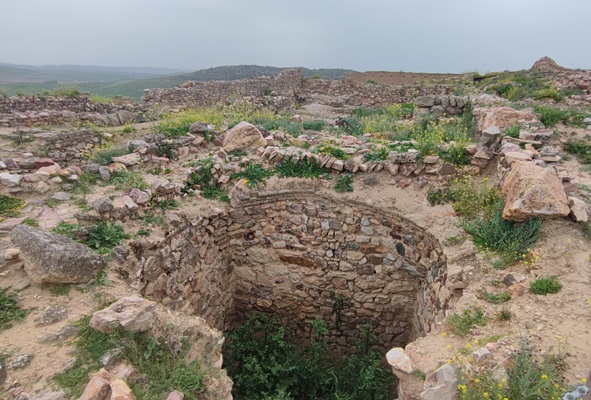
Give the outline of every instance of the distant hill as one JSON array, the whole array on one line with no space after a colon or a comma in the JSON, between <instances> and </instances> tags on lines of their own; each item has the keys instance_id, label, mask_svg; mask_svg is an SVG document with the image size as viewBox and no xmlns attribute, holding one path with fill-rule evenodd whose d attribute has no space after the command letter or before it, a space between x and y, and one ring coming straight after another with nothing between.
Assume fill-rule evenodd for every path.
<instances>
[{"instance_id":1,"label":"distant hill","mask_svg":"<svg viewBox=\"0 0 591 400\"><path fill-rule=\"evenodd\" d=\"M144 93L144 89L159 88L170 88L189 80L206 82L212 80L228 81L263 76L276 76L284 68L253 65L223 66L205 69L187 73L163 74L171 70L155 68L133 68L78 66L49 66L41 67L19 66L0 63L0 93L11 95L18 93L39 93L45 90L53 90L59 87L76 88L83 91L102 96L112 96L116 95L127 96L139 100ZM315 76L319 76L325 79L339 79L356 71L344 69L315 69L301 68L303 77L308 78Z\"/></svg>"},{"instance_id":2,"label":"distant hill","mask_svg":"<svg viewBox=\"0 0 591 400\"><path fill-rule=\"evenodd\" d=\"M0 83L29 83L55 81L62 83L79 82L85 82L118 81L130 79L144 79L162 75L177 74L184 71L176 69L162 68L138 67L114 67L92 66L66 65L56 65L34 66L0 63Z\"/></svg>"}]
</instances>

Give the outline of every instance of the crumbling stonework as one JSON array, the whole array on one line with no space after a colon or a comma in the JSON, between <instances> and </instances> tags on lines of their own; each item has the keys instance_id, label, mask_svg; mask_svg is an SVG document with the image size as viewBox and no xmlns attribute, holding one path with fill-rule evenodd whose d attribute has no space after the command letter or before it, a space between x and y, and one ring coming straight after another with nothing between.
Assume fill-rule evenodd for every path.
<instances>
[{"instance_id":1,"label":"crumbling stonework","mask_svg":"<svg viewBox=\"0 0 591 400\"><path fill-rule=\"evenodd\" d=\"M86 95L81 95L74 97L59 97L36 95L27 95L25 96L14 96L6 97L0 96L0 127L60 125L74 123L91 122L100 126L113 126L122 125L132 120L139 105L129 98L116 98L114 102L108 103L95 103Z\"/></svg>"},{"instance_id":2,"label":"crumbling stonework","mask_svg":"<svg viewBox=\"0 0 591 400\"><path fill-rule=\"evenodd\" d=\"M231 329L257 311L272 314L297 324L302 335L306 334L311 320L318 316L330 321L331 343L336 346L348 347L357 339L355 331L371 323L383 347L401 346L430 330L447 305L447 291L440 292L446 281L445 257L438 243L433 237L411 222L397 215L374 209L360 203L345 203L309 192L291 192L245 199L234 210L220 212L207 218L192 218L160 243L136 243L132 246L134 255L121 269L131 281L138 277L137 285L142 294L160 300L171 308L194 312L219 329Z\"/></svg>"}]
</instances>

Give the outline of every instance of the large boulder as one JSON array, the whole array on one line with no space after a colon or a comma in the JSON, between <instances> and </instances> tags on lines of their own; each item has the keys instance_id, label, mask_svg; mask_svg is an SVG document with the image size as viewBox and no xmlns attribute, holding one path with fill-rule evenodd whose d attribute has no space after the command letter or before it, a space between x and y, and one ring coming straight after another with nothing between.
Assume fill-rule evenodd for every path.
<instances>
[{"instance_id":1,"label":"large boulder","mask_svg":"<svg viewBox=\"0 0 591 400\"><path fill-rule=\"evenodd\" d=\"M238 149L251 152L256 151L257 148L266 146L266 142L260 131L253 125L247 122L242 121L231 129L226 132L223 142L223 149L227 152L233 151Z\"/></svg>"},{"instance_id":2,"label":"large boulder","mask_svg":"<svg viewBox=\"0 0 591 400\"><path fill-rule=\"evenodd\" d=\"M157 310L156 303L145 299L136 295L132 295L118 300L105 309L95 312L90 322L90 326L96 330L105 333L109 333L117 328L121 328L126 331L134 333L139 332L145 332L149 330Z\"/></svg>"},{"instance_id":3,"label":"large boulder","mask_svg":"<svg viewBox=\"0 0 591 400\"><path fill-rule=\"evenodd\" d=\"M71 283L86 283L95 276L97 272L104 268L106 264L103 258L89 248L66 237L25 225L18 225L12 230L11 235L12 242L20 248L20 256L24 263L24 269L34 283L54 283L58 284Z\"/></svg>"},{"instance_id":4,"label":"large boulder","mask_svg":"<svg viewBox=\"0 0 591 400\"><path fill-rule=\"evenodd\" d=\"M516 110L510 107L502 106L504 107L493 107L488 110L484 116L481 123L481 131L485 131L494 126L498 127L501 131L514 125L522 125L525 123L540 123L539 119L536 116L533 111L525 109L523 110Z\"/></svg>"},{"instance_id":5,"label":"large boulder","mask_svg":"<svg viewBox=\"0 0 591 400\"><path fill-rule=\"evenodd\" d=\"M503 185L502 192L505 197L505 206L503 210L503 218L512 221L522 222L533 217L566 217L570 212L569 203L561 181L554 168L543 168L531 162L516 161L512 164L512 168Z\"/></svg>"}]
</instances>

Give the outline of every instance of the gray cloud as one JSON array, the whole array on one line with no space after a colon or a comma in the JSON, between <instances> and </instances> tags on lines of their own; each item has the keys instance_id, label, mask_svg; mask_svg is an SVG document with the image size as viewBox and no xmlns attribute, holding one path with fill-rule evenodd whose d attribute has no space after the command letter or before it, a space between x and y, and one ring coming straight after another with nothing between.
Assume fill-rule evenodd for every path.
<instances>
[{"instance_id":1,"label":"gray cloud","mask_svg":"<svg viewBox=\"0 0 591 400\"><path fill-rule=\"evenodd\" d=\"M546 54L562 65L574 68L591 68L591 57L586 42L591 36L591 26L588 22L591 6L589 0L499 0L486 2L478 0L417 0L413 1L385 0L297 1L269 0L1 0L3 19L0 29L0 61L27 64L86 64L120 66L164 66L191 69L233 64L258 64L280 66L334 67L370 70L441 72L486 71L529 68L534 61Z\"/></svg>"}]
</instances>

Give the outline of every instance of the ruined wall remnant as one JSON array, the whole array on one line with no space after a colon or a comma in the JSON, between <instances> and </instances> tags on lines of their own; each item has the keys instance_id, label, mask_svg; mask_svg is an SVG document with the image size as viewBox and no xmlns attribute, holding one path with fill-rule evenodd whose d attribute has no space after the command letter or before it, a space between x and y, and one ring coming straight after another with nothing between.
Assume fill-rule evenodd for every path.
<instances>
[{"instance_id":1,"label":"ruined wall remnant","mask_svg":"<svg viewBox=\"0 0 591 400\"><path fill-rule=\"evenodd\" d=\"M214 81L204 82L188 81L173 88L163 89L159 88L146 90L142 102L145 107L161 107L165 106L185 108L211 106L219 104L229 104L246 97L254 99L268 97L269 105L276 103L284 108L295 106L302 80L300 69L288 69L281 71L276 77L259 77L230 81Z\"/></svg>"},{"instance_id":2,"label":"ruined wall remnant","mask_svg":"<svg viewBox=\"0 0 591 400\"><path fill-rule=\"evenodd\" d=\"M99 126L116 126L124 124L134 120L139 105L129 98L116 98L114 102L104 103L93 102L88 95L81 95L73 97L60 97L37 95L0 97L0 126L8 127L27 126L61 125L69 123L91 122Z\"/></svg>"},{"instance_id":3,"label":"ruined wall remnant","mask_svg":"<svg viewBox=\"0 0 591 400\"><path fill-rule=\"evenodd\" d=\"M441 319L448 299L441 296L439 289L445 284L446 276L445 258L437 240L413 223L398 215L378 210L359 203L341 201L309 192L292 192L259 196L243 201L235 210L223 211L206 218L189 218L188 223L169 235L162 243L134 244L134 257L121 267L130 280L136 280L142 294L158 299L170 307L192 312L206 319L212 325L221 330L231 329L257 311L275 315L284 320L297 323L301 336L308 334L309 322L318 316L328 321L333 346L349 347L358 339L356 331L370 324L384 348L403 345L429 331L436 320Z\"/></svg>"}]
</instances>

